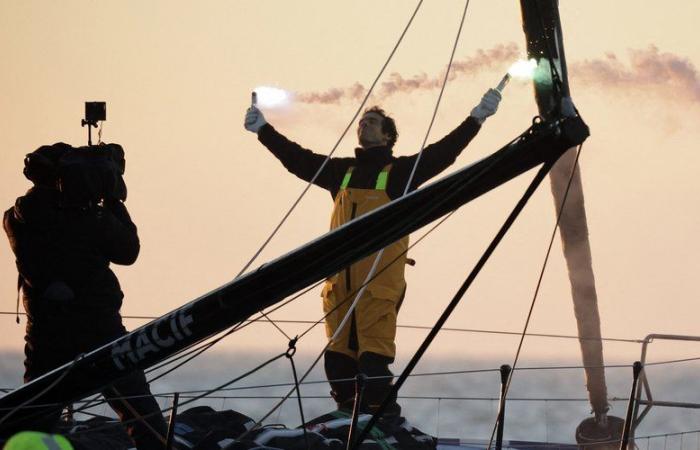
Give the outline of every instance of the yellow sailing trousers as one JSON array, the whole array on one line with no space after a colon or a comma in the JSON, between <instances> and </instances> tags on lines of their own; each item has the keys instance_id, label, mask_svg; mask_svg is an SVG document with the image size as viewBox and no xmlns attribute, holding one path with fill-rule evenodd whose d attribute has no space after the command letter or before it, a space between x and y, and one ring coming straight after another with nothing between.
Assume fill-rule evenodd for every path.
<instances>
[{"instance_id":1,"label":"yellow sailing trousers","mask_svg":"<svg viewBox=\"0 0 700 450\"><path fill-rule=\"evenodd\" d=\"M406 288L404 273L408 236L385 247L375 275L357 304L352 316L346 323L336 339L330 345L328 350L345 354L357 360L363 352L369 351L393 358L396 352L395 342L397 310ZM375 253L350 266L328 279L322 292L324 313L326 314L326 334L329 339L333 336L366 279L378 253ZM391 201L386 192L386 182L391 165L381 171L374 189L347 188L352 172L352 167L348 170L335 200L331 221L332 230Z\"/></svg>"}]
</instances>

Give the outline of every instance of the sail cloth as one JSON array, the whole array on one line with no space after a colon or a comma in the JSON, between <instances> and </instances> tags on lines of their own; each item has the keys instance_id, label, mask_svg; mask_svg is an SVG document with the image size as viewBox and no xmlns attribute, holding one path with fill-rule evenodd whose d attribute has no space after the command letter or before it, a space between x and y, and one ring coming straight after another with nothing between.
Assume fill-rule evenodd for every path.
<instances>
[{"instance_id":1,"label":"sail cloth","mask_svg":"<svg viewBox=\"0 0 700 450\"><path fill-rule=\"evenodd\" d=\"M580 169L576 163L576 149L570 149L555 165L550 172L551 187L557 215L561 214L559 228L563 250L568 270L583 364L585 368L586 384L593 412L598 416L607 412L609 408L607 397L600 318L595 281L592 265L592 258L582 186ZM561 204L573 169L574 171L565 205L562 212Z\"/></svg>"},{"instance_id":2,"label":"sail cloth","mask_svg":"<svg viewBox=\"0 0 700 450\"><path fill-rule=\"evenodd\" d=\"M550 179L557 217L561 214L559 229L568 270L588 393L592 409L597 418L602 418L608 410L607 391L605 378L600 319L592 263L580 169L577 164L576 151L572 147L559 159L550 172ZM527 44L528 57L539 61L538 70L534 78L535 96L540 116L546 119L560 115L561 98L570 96L562 33L557 0L521 0L521 8ZM566 195L566 205L561 210Z\"/></svg>"}]
</instances>

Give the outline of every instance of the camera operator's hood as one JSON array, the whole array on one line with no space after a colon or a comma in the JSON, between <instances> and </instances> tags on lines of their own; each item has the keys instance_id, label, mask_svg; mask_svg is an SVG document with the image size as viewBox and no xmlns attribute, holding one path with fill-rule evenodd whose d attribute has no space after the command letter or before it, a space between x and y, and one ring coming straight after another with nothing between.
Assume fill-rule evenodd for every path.
<instances>
[{"instance_id":1,"label":"camera operator's hood","mask_svg":"<svg viewBox=\"0 0 700 450\"><path fill-rule=\"evenodd\" d=\"M24 162L24 168L23 172L26 178L33 182L36 185L41 185L53 187L55 185L59 160L67 153L74 148L66 143L59 142L52 145L42 146L30 153L26 155Z\"/></svg>"},{"instance_id":2,"label":"camera operator's hood","mask_svg":"<svg viewBox=\"0 0 700 450\"><path fill-rule=\"evenodd\" d=\"M28 191L25 195L17 199L14 206L5 214L12 214L15 220L21 223L28 224L33 227L40 228L49 227L56 223L59 211L58 204L59 206L60 195L59 191L55 189L41 186L35 186Z\"/></svg>"}]
</instances>

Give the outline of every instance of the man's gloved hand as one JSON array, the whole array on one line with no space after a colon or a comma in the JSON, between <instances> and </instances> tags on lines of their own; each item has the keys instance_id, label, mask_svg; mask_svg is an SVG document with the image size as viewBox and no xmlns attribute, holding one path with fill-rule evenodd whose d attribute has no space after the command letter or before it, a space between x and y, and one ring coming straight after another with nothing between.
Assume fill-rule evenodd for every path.
<instances>
[{"instance_id":1,"label":"man's gloved hand","mask_svg":"<svg viewBox=\"0 0 700 450\"><path fill-rule=\"evenodd\" d=\"M485 120L486 118L493 115L497 110L502 97L501 96L500 92L494 89L489 89L483 96L479 104L471 111L470 116L476 119L481 125Z\"/></svg>"},{"instance_id":2,"label":"man's gloved hand","mask_svg":"<svg viewBox=\"0 0 700 450\"><path fill-rule=\"evenodd\" d=\"M261 111L255 106L251 106L246 113L244 124L245 129L253 133L257 133L261 127L267 123Z\"/></svg>"}]
</instances>

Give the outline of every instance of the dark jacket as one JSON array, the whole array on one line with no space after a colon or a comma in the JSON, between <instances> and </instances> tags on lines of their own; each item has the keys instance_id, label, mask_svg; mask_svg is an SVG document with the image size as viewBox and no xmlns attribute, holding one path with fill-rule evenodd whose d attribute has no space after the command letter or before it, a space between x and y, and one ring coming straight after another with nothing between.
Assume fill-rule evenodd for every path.
<instances>
[{"instance_id":1,"label":"dark jacket","mask_svg":"<svg viewBox=\"0 0 700 450\"><path fill-rule=\"evenodd\" d=\"M392 163L387 186L387 194L392 200L402 196L418 154L398 157L393 156L392 149L385 147L375 147L369 149L355 148L355 158L331 158L313 184L328 190L335 199L345 174L350 165L355 167L348 187L373 189L379 173L386 164ZM412 182L411 191L452 165L458 156L479 131L480 126L476 120L470 117L445 137L434 143L425 147ZM327 156L314 153L289 140L267 123L258 131L258 139L264 145L279 159L289 172L306 181L310 181Z\"/></svg>"},{"instance_id":2,"label":"dark jacket","mask_svg":"<svg viewBox=\"0 0 700 450\"><path fill-rule=\"evenodd\" d=\"M123 296L118 280L109 267L110 263L130 265L137 259L140 248L137 230L124 205L119 200L109 201L103 206L97 206L86 209L72 208L61 208L59 192L51 188L34 187L16 201L16 205L5 212L3 224L14 253L22 287L24 303L31 322L46 320L46 316L65 313L68 318L75 314L86 317L103 316L118 316Z\"/></svg>"}]
</instances>

